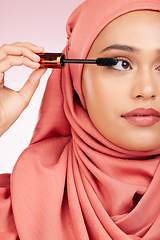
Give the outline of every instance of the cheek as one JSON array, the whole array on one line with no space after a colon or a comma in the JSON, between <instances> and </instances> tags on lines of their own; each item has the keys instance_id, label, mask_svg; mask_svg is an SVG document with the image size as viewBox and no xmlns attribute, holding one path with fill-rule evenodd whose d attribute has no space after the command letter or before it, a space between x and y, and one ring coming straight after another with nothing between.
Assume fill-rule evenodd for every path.
<instances>
[{"instance_id":1,"label":"cheek","mask_svg":"<svg viewBox=\"0 0 160 240\"><path fill-rule=\"evenodd\" d=\"M112 79L110 75L109 79L107 75L101 70L94 71L94 68L88 67L90 68L86 68L83 74L82 82L82 86L84 97L86 104L87 110L91 120L95 126L99 131L103 135L107 138L109 128L114 128L115 130L115 124L117 124L119 119L120 119L120 103L122 99L120 95L119 87L114 79Z\"/></svg>"},{"instance_id":2,"label":"cheek","mask_svg":"<svg viewBox=\"0 0 160 240\"><path fill-rule=\"evenodd\" d=\"M83 73L82 84L82 88L84 96L85 102L86 102L87 110L90 115L94 115L98 112L96 111L100 112L102 108L104 111L104 105L106 108L109 98L109 91L105 92L108 88L105 83L107 82L102 78L100 74L96 73L98 72L93 69L95 68L91 66L85 68Z\"/></svg>"},{"instance_id":3,"label":"cheek","mask_svg":"<svg viewBox=\"0 0 160 240\"><path fill-rule=\"evenodd\" d=\"M93 116L96 112L96 111L102 114L105 114L105 112L118 110L121 101L124 101L124 97L126 97L124 93L124 91L128 91L125 89L122 90L122 85L115 77L110 74L107 74L105 69L101 71L101 68L94 68L93 66L89 66L89 67L84 68L82 80L82 89L87 108L87 109L90 114L93 112ZM124 85L126 89L126 84L124 84Z\"/></svg>"}]
</instances>

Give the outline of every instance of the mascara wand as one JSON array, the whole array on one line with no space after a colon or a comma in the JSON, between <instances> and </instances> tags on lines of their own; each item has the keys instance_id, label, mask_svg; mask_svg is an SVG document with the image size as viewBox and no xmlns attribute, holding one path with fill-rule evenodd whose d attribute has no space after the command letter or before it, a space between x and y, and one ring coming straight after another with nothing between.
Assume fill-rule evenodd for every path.
<instances>
[{"instance_id":1,"label":"mascara wand","mask_svg":"<svg viewBox=\"0 0 160 240\"><path fill-rule=\"evenodd\" d=\"M83 64L96 64L99 66L112 66L117 64L118 60L114 58L106 58L88 59L66 59L66 57L64 54L60 53L41 53L37 55L41 56L40 57L40 67L43 68L64 68L66 65L66 63Z\"/></svg>"}]
</instances>

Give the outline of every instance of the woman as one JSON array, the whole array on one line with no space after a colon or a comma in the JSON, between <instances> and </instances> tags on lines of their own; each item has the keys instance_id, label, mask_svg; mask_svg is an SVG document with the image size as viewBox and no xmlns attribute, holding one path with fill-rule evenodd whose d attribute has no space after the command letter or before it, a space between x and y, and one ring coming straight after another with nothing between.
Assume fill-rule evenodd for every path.
<instances>
[{"instance_id":1,"label":"woman","mask_svg":"<svg viewBox=\"0 0 160 240\"><path fill-rule=\"evenodd\" d=\"M160 207L159 203L160 197L159 189L160 183L159 173L160 169L159 163L160 141L159 133L160 127L160 33L160 0L149 1L125 0L116 0L112 3L108 0L87 0L77 8L71 16L67 24L68 42L64 52L68 58L87 58L110 57L118 59L117 65L109 67L101 67L94 65L68 65L62 70L54 70L48 82L41 106L39 119L30 145L22 154L18 160L11 176L11 182L9 186L9 175L1 175L1 220L0 224L1 234L1 239L48 239L82 239L101 240L105 239L124 240L134 239L155 240L160 239ZM34 68L38 68L38 56L33 57L33 53L41 52L43 50L32 45L18 44L2 47L5 60L0 62L6 66L9 61L6 55L15 55L14 59L17 65L17 55L23 54L26 58L24 64ZM30 87L29 81L20 93L21 99L30 99L44 70L38 69L32 74L30 81L35 83L35 87ZM24 107L20 107L16 116L14 109L12 121L2 120L1 135L17 117ZM3 101L8 99L5 95ZM11 195L9 195L9 187L11 190Z\"/></svg>"}]
</instances>

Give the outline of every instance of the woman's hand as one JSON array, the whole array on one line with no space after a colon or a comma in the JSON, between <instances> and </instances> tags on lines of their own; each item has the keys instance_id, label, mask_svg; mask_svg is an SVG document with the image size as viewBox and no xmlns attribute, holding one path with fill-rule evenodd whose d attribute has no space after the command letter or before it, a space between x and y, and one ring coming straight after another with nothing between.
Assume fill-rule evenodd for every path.
<instances>
[{"instance_id":1,"label":"woman's hand","mask_svg":"<svg viewBox=\"0 0 160 240\"><path fill-rule=\"evenodd\" d=\"M28 105L35 91L39 84L40 79L46 70L44 69L39 69L40 65L38 62L40 61L40 57L36 54L44 51L43 47L38 47L30 43L15 43L10 45L6 44L0 47L0 136L17 120L20 115ZM4 86L4 73L8 70L13 66L20 66L24 65L32 69L35 69L31 74L26 82L23 87L19 91L15 91L8 88Z\"/></svg>"}]
</instances>

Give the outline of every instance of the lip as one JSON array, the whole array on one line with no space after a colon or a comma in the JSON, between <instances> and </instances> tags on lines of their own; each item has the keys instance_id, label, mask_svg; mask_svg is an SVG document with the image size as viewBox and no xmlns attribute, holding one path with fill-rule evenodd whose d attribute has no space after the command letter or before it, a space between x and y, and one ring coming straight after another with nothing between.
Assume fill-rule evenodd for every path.
<instances>
[{"instance_id":1,"label":"lip","mask_svg":"<svg viewBox=\"0 0 160 240\"><path fill-rule=\"evenodd\" d=\"M121 116L122 117L130 123L135 125L143 127L147 126L151 126L160 121L160 112L152 108L137 108Z\"/></svg>"}]
</instances>

